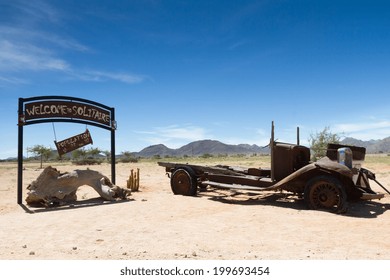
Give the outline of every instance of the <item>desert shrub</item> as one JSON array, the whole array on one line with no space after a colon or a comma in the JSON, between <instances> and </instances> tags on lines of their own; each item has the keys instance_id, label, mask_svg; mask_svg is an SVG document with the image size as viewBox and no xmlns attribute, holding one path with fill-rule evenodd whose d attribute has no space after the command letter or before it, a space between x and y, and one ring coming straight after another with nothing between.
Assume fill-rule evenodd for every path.
<instances>
[{"instance_id":1,"label":"desert shrub","mask_svg":"<svg viewBox=\"0 0 390 280\"><path fill-rule=\"evenodd\" d=\"M208 153L206 153L202 155L201 154L200 158L209 158L213 157L213 155Z\"/></svg>"},{"instance_id":2,"label":"desert shrub","mask_svg":"<svg viewBox=\"0 0 390 280\"><path fill-rule=\"evenodd\" d=\"M320 158L325 156L326 155L327 145L330 143L334 143L338 144L340 141L340 135L331 132L329 127L325 127L323 131L315 133L316 134L311 134L309 139L310 147L310 148L312 152L312 160L315 161Z\"/></svg>"},{"instance_id":3,"label":"desert shrub","mask_svg":"<svg viewBox=\"0 0 390 280\"><path fill-rule=\"evenodd\" d=\"M125 158L121 158L117 161L119 162L124 163L137 163L139 161L138 158L132 157L126 157Z\"/></svg>"},{"instance_id":4,"label":"desert shrub","mask_svg":"<svg viewBox=\"0 0 390 280\"><path fill-rule=\"evenodd\" d=\"M92 158L85 158L83 159L74 160L73 159L72 164L77 165L99 165L103 162L101 160Z\"/></svg>"},{"instance_id":5,"label":"desert shrub","mask_svg":"<svg viewBox=\"0 0 390 280\"><path fill-rule=\"evenodd\" d=\"M125 152L122 152L119 159L118 158L118 162L125 163L134 163L138 162L138 158L136 158L134 154L128 151L123 151Z\"/></svg>"}]
</instances>

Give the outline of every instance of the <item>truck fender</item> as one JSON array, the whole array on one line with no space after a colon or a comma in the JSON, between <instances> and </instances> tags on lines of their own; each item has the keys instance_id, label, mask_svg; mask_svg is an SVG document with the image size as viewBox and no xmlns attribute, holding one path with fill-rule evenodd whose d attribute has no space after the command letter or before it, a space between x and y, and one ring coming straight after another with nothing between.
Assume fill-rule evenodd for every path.
<instances>
[{"instance_id":1,"label":"truck fender","mask_svg":"<svg viewBox=\"0 0 390 280\"><path fill-rule=\"evenodd\" d=\"M313 178L321 175L333 177L337 178L341 183L343 187L348 187L353 184L352 180L353 174L351 170L346 166L333 161L326 157L324 157L318 161L309 164L299 169L283 179L278 182L271 187L273 189L285 189L297 193L303 193L305 185Z\"/></svg>"}]
</instances>

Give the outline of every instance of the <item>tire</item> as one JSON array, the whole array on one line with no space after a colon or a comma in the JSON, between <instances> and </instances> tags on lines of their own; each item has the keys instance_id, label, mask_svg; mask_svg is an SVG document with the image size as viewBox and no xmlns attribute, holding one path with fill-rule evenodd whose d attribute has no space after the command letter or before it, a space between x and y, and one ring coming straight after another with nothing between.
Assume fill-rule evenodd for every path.
<instances>
[{"instance_id":1,"label":"tire","mask_svg":"<svg viewBox=\"0 0 390 280\"><path fill-rule=\"evenodd\" d=\"M323 210L328 211L334 213L343 213L347 211L347 196L345 190L342 186L338 179L331 176L322 175L314 178L309 181L306 185L304 191L304 199L309 209L318 210Z\"/></svg>"},{"instance_id":2,"label":"tire","mask_svg":"<svg viewBox=\"0 0 390 280\"><path fill-rule=\"evenodd\" d=\"M172 174L171 179L171 188L173 193L176 194L188 196L195 196L197 192L197 179L195 174L190 168L186 168L182 167L184 168L179 168L175 170Z\"/></svg>"}]
</instances>

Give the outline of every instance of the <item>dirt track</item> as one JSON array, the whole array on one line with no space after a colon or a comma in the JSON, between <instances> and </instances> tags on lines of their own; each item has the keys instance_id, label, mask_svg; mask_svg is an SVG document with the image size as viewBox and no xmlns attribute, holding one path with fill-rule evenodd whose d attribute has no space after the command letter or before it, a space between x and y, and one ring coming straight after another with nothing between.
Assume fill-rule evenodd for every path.
<instances>
[{"instance_id":1,"label":"dirt track","mask_svg":"<svg viewBox=\"0 0 390 280\"><path fill-rule=\"evenodd\" d=\"M0 190L0 259L184 259L270 259L274 260L309 259L390 259L390 244L388 240L390 233L390 202L389 195L380 201L351 203L347 215L339 215L323 212L306 210L304 203L295 197L273 192L257 195L236 194L226 191L212 192L202 192L196 197L174 196L170 189L169 180L166 176L164 170L155 163L117 164L117 185L124 186L132 168L141 168L141 191L132 194L130 201L113 203L102 203L92 188L82 187L78 192L79 201L72 207L65 207L54 209L42 209L23 207L16 204L16 165L1 164L0 169L2 183ZM373 164L368 167L377 173L377 177L385 186L390 186L390 167L382 164ZM24 172L24 185L37 178L41 171L28 166ZM102 165L89 167L109 176L110 165ZM69 171L80 167L65 165L56 167L61 171Z\"/></svg>"}]
</instances>

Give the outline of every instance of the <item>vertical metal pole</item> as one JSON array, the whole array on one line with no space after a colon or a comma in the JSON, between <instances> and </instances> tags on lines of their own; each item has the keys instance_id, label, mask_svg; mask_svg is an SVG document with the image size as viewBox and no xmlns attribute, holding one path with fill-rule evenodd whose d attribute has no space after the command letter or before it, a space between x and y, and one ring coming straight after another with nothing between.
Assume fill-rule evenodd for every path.
<instances>
[{"instance_id":1,"label":"vertical metal pole","mask_svg":"<svg viewBox=\"0 0 390 280\"><path fill-rule=\"evenodd\" d=\"M270 144L271 162L271 180L273 181L275 180L275 176L274 174L275 172L274 167L275 169L274 162L274 145L275 147L274 138L274 121L272 121L271 136Z\"/></svg>"},{"instance_id":2,"label":"vertical metal pole","mask_svg":"<svg viewBox=\"0 0 390 280\"><path fill-rule=\"evenodd\" d=\"M297 145L300 145L300 131L298 126L297 129Z\"/></svg>"},{"instance_id":3,"label":"vertical metal pole","mask_svg":"<svg viewBox=\"0 0 390 280\"><path fill-rule=\"evenodd\" d=\"M18 113L18 167L17 188L17 203L22 205L23 187L23 136L23 121L20 117L24 114L23 109L23 105L24 101L23 98L19 98Z\"/></svg>"},{"instance_id":4,"label":"vertical metal pole","mask_svg":"<svg viewBox=\"0 0 390 280\"><path fill-rule=\"evenodd\" d=\"M116 184L116 173L115 166L116 162L115 155L115 132L116 128L115 115L115 110L113 107L111 110L111 119L112 123L111 134L111 180L113 184Z\"/></svg>"}]
</instances>

